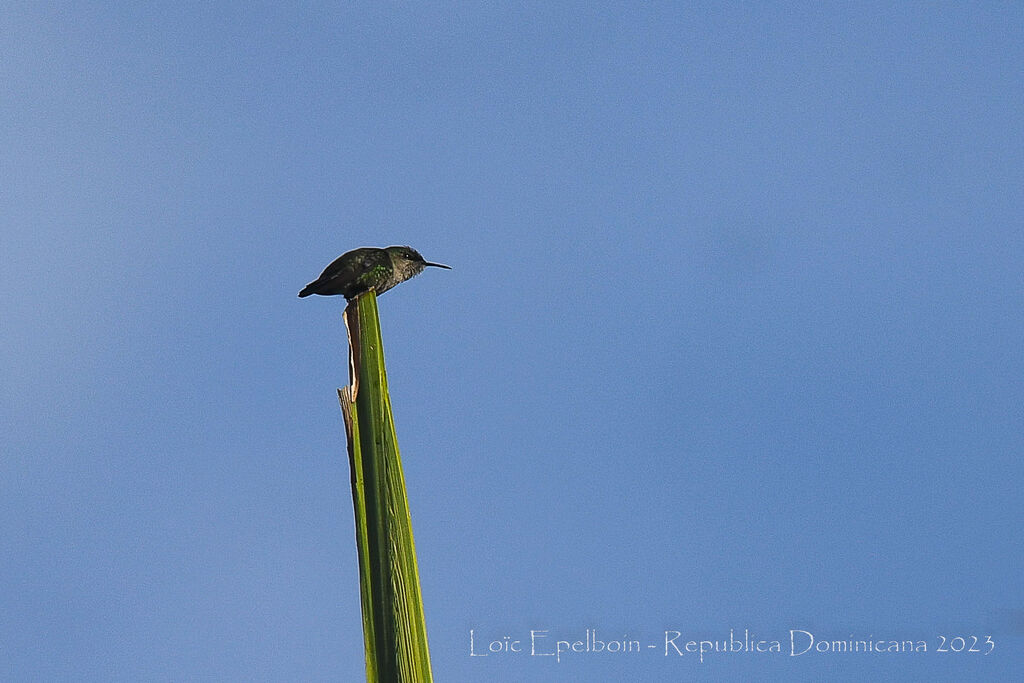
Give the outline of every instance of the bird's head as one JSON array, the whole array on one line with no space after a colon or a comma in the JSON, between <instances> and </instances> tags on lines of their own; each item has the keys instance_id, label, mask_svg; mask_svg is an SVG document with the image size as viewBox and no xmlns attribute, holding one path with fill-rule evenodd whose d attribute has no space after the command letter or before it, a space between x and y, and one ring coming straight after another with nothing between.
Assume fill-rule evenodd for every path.
<instances>
[{"instance_id":1,"label":"bird's head","mask_svg":"<svg viewBox=\"0 0 1024 683\"><path fill-rule=\"evenodd\" d=\"M389 256L395 273L400 281L404 281L422 272L428 266L450 269L450 266L425 261L418 251L408 246L390 246L385 249Z\"/></svg>"}]
</instances>

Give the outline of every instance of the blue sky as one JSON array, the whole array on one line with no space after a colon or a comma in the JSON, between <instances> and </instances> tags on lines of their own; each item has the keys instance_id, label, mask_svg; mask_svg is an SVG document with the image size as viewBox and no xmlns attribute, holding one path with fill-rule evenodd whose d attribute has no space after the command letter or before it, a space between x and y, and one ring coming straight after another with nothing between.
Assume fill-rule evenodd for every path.
<instances>
[{"instance_id":1,"label":"blue sky","mask_svg":"<svg viewBox=\"0 0 1024 683\"><path fill-rule=\"evenodd\" d=\"M1016 3L760 3L405 3L217 3L17 3L0 14L0 253L0 678L7 680L360 680L363 670L357 570L343 426L334 391L347 380L342 299L295 297L337 254L362 245L410 244L453 271L431 270L380 299L393 406L406 469L435 675L438 681L728 680L1007 680L1024 665L1021 505L1024 441L1024 10ZM642 641L641 653L471 657L496 639L584 640L589 628L601 639ZM789 653L791 629L824 640L923 640L927 653ZM781 643L782 653L665 654L666 631L691 641L728 639L731 631ZM994 642L991 654L936 651L956 636Z\"/></svg>"}]
</instances>

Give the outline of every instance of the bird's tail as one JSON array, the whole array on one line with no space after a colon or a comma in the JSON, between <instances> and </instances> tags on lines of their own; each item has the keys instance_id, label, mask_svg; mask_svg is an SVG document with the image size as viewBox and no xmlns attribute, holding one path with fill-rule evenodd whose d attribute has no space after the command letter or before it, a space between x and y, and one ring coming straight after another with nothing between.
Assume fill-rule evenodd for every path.
<instances>
[{"instance_id":1,"label":"bird's tail","mask_svg":"<svg viewBox=\"0 0 1024 683\"><path fill-rule=\"evenodd\" d=\"M300 298L308 296L315 293L313 290L313 285L316 283L310 283L301 290L298 295Z\"/></svg>"}]
</instances>

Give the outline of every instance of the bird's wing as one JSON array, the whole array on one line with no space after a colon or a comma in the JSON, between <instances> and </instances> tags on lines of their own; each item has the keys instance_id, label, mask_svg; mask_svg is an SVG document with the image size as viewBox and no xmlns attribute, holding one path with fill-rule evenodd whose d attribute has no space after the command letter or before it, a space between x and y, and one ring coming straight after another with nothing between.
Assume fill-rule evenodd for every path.
<instances>
[{"instance_id":1,"label":"bird's wing","mask_svg":"<svg viewBox=\"0 0 1024 683\"><path fill-rule=\"evenodd\" d=\"M355 276L368 270L378 264L382 256L387 257L378 250L371 248L359 248L346 253L340 256L327 266L317 279L318 282L327 282L339 277L343 277L352 280Z\"/></svg>"}]
</instances>

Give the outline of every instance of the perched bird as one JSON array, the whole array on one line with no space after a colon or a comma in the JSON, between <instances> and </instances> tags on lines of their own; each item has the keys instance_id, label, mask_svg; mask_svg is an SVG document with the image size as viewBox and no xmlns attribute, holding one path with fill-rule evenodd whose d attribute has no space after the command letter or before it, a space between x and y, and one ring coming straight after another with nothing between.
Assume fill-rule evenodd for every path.
<instances>
[{"instance_id":1,"label":"perched bird","mask_svg":"<svg viewBox=\"0 0 1024 683\"><path fill-rule=\"evenodd\" d=\"M312 294L327 295L342 295L349 300L371 289L379 295L398 284L418 275L428 266L450 269L450 266L425 261L417 251L408 246L390 246L386 248L363 247L347 252L328 265L318 278L300 291L298 297L305 297Z\"/></svg>"}]
</instances>

